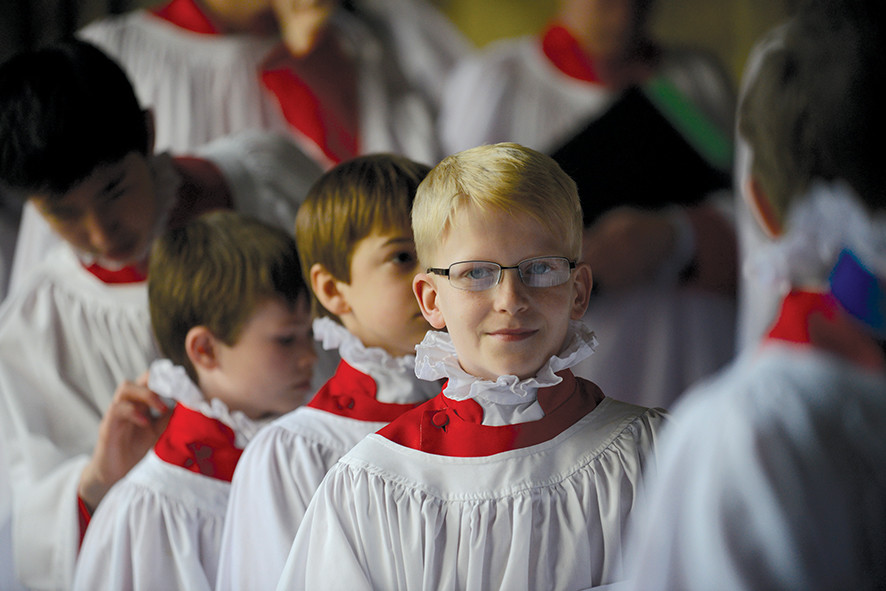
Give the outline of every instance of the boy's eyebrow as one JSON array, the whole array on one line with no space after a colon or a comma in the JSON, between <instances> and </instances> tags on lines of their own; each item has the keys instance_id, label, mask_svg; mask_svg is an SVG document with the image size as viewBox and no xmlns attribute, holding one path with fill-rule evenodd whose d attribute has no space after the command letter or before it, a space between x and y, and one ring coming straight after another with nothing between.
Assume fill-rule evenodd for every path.
<instances>
[{"instance_id":1,"label":"boy's eyebrow","mask_svg":"<svg viewBox=\"0 0 886 591\"><path fill-rule=\"evenodd\" d=\"M400 237L394 237L387 240L383 245L384 246L392 245L393 244L410 243L410 244L414 242L412 238L405 236Z\"/></svg>"}]
</instances>

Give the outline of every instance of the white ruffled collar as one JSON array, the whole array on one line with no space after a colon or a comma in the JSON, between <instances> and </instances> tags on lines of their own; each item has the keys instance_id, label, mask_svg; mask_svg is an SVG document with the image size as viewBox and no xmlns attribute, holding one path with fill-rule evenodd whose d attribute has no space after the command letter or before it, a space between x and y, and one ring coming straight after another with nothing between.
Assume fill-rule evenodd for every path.
<instances>
[{"instance_id":1,"label":"white ruffled collar","mask_svg":"<svg viewBox=\"0 0 886 591\"><path fill-rule=\"evenodd\" d=\"M313 326L314 336L326 350L337 349L341 358L353 368L373 378L377 386L377 401L385 403L404 404L427 400L439 392L439 384L430 385L415 378L415 354L395 357L378 347L367 347L354 335L342 325L327 317L314 319Z\"/></svg>"},{"instance_id":2,"label":"white ruffled collar","mask_svg":"<svg viewBox=\"0 0 886 591\"><path fill-rule=\"evenodd\" d=\"M536 401L537 389L553 386L563 381L556 373L572 367L589 357L597 346L597 340L593 332L582 322L571 321L567 343L562 350L547 361L534 377L521 380L516 375L503 375L494 381L482 379L467 373L460 366L455 348L448 332L429 331L422 342L416 347L417 357L415 372L418 377L425 380L448 378L449 382L444 392L445 396L456 401L473 399L484 408L483 424L491 425L512 424L540 419L545 415Z\"/></svg>"},{"instance_id":3,"label":"white ruffled collar","mask_svg":"<svg viewBox=\"0 0 886 591\"><path fill-rule=\"evenodd\" d=\"M231 411L224 402L216 398L207 400L201 390L189 377L184 367L175 365L169 359L160 359L153 362L150 367L148 387L157 394L171 401L177 402L212 419L216 419L232 429L235 435L235 446L242 450L255 434L273 419L253 420L240 411Z\"/></svg>"},{"instance_id":4,"label":"white ruffled collar","mask_svg":"<svg viewBox=\"0 0 886 591\"><path fill-rule=\"evenodd\" d=\"M886 266L882 262L886 256L886 219L883 215L871 217L848 185L842 182L815 182L808 194L795 202L789 211L785 234L778 239L762 245L749 255L743 270L746 275L784 295L793 287L807 287L824 288L828 274L832 269L841 250L848 247L877 277L886 277Z\"/></svg>"}]
</instances>

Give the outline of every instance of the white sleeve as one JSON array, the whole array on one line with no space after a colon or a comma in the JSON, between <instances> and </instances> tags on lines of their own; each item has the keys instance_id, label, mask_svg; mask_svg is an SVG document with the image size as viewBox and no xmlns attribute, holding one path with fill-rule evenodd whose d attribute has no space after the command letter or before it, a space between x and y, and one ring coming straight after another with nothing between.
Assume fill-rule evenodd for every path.
<instances>
[{"instance_id":1,"label":"white sleeve","mask_svg":"<svg viewBox=\"0 0 886 591\"><path fill-rule=\"evenodd\" d=\"M238 463L233 479L226 520L222 539L216 590L273 589L279 578L297 530L310 500L327 471L344 452L300 435L272 423L263 429L249 444Z\"/></svg>"}]
</instances>

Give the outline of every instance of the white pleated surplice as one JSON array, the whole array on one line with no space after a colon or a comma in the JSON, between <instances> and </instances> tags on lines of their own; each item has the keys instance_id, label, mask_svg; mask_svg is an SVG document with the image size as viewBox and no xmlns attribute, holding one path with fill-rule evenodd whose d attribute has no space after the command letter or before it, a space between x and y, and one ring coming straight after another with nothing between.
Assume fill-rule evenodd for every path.
<instances>
[{"instance_id":1,"label":"white pleated surplice","mask_svg":"<svg viewBox=\"0 0 886 591\"><path fill-rule=\"evenodd\" d=\"M438 456L400 446L374 433L353 448L329 473L312 501L292 548L278 589L579 589L620 579L622 531L636 500L643 471L652 463L652 449L663 418L661 413L605 398L593 411L558 436L542 444L488 456L469 458Z\"/></svg>"},{"instance_id":2,"label":"white pleated surplice","mask_svg":"<svg viewBox=\"0 0 886 591\"><path fill-rule=\"evenodd\" d=\"M112 487L92 516L78 558L73 587L75 591L105 589L210 591L214 589L222 534L230 489L230 482L202 474L163 460L152 450L125 477ZM151 364L149 387L160 395L206 417L208 433L217 434L211 421L217 421L233 430L234 445L239 450L267 424L267 420L252 420L239 411L232 411L219 399L207 400L182 367L173 365L167 358ZM160 439L174 440L190 436L174 418ZM199 439L189 445L202 443Z\"/></svg>"},{"instance_id":3,"label":"white pleated surplice","mask_svg":"<svg viewBox=\"0 0 886 591\"><path fill-rule=\"evenodd\" d=\"M464 59L452 72L447 82L440 117L441 140L445 151L450 153L487 143L513 141L547 153L561 145L579 131L595 116L603 113L618 97L618 93L601 85L574 79L557 69L543 53L538 37L523 37L495 42L475 55ZM665 50L658 71L730 137L733 124L734 97L730 82L724 71L706 56L686 50Z\"/></svg>"},{"instance_id":4,"label":"white pleated surplice","mask_svg":"<svg viewBox=\"0 0 886 591\"><path fill-rule=\"evenodd\" d=\"M106 495L89 524L80 555L72 589L85 591L100 589L125 589L149 591L164 589L186 589L190 591L209 591L213 589L219 548L231 483L205 476L164 462L151 450L142 461Z\"/></svg>"},{"instance_id":5,"label":"white pleated surplice","mask_svg":"<svg viewBox=\"0 0 886 591\"><path fill-rule=\"evenodd\" d=\"M266 38L249 35L207 35L187 31L145 10L136 10L126 14L106 17L89 24L78 33L80 37L95 44L120 63L132 82L142 107L152 109L155 117L156 139L155 147L158 151L171 150L178 154L186 153L215 139L248 130L286 131L287 126L277 106L264 90L259 77L260 65L277 40L274 36Z\"/></svg>"},{"instance_id":6,"label":"white pleated surplice","mask_svg":"<svg viewBox=\"0 0 886 591\"><path fill-rule=\"evenodd\" d=\"M691 393L674 409L673 420L658 449L658 474L649 481L650 493L631 538L629 567L635 579L631 590L858 589L881 588L886 580L886 439L886 377L805 346L767 344L765 351L748 351L727 372Z\"/></svg>"},{"instance_id":7,"label":"white pleated surplice","mask_svg":"<svg viewBox=\"0 0 886 591\"><path fill-rule=\"evenodd\" d=\"M233 478L228 514L223 537L216 589L236 591L242 589L273 589L282 571L291 545L309 502L329 469L360 440L384 426L384 422L359 420L308 407L300 407L268 425L250 442L239 462ZM439 391L439 384L418 380L414 373L414 355L394 359L380 349L363 347L357 338L329 319L318 319L314 325L315 335L324 341L324 347L340 350L343 359L373 377L379 389L376 396L378 401L401 404L423 402Z\"/></svg>"},{"instance_id":8,"label":"white pleated surplice","mask_svg":"<svg viewBox=\"0 0 886 591\"><path fill-rule=\"evenodd\" d=\"M10 295L0 311L0 434L8 459L13 495L13 534L18 574L31 587L46 589L69 589L80 536L77 509L77 491L80 475L95 444L100 420L121 380L139 377L158 354L151 333L145 284L109 285L101 282L83 268L70 248L62 243L30 274L20 290Z\"/></svg>"}]
</instances>

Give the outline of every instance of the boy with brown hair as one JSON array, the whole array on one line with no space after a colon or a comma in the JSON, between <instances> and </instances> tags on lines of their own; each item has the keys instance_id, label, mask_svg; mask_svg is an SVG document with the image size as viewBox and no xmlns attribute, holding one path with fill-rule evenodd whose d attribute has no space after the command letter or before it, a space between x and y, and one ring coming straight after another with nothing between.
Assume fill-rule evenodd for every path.
<instances>
[{"instance_id":1,"label":"boy with brown hair","mask_svg":"<svg viewBox=\"0 0 886 591\"><path fill-rule=\"evenodd\" d=\"M414 377L414 349L429 328L412 294L412 279L419 268L409 218L416 189L430 168L401 156L379 154L360 157L341 164L326 173L312 188L296 219L296 237L305 277L313 289L314 333L326 350L337 350L342 360L335 373L306 406L299 408L270 425L251 443L235 473L218 578L218 589L270 589L275 587L292 542L311 497L328 470L358 441L435 394L435 387Z\"/></svg>"},{"instance_id":2,"label":"boy with brown hair","mask_svg":"<svg viewBox=\"0 0 886 591\"><path fill-rule=\"evenodd\" d=\"M307 287L303 281L294 240L283 230L234 212L214 212L164 234L154 245L150 266L149 295L152 323L163 358L151 364L148 387L174 406L165 431L145 458L108 492L89 524L78 560L73 589L214 589L231 476L246 444L268 421L301 405L311 394L312 367L316 359L311 334Z\"/></svg>"}]
</instances>

